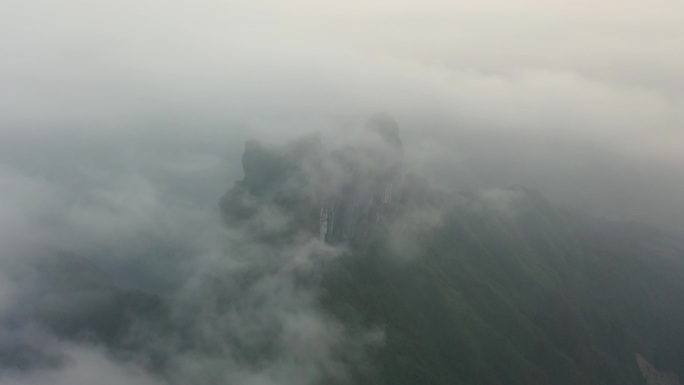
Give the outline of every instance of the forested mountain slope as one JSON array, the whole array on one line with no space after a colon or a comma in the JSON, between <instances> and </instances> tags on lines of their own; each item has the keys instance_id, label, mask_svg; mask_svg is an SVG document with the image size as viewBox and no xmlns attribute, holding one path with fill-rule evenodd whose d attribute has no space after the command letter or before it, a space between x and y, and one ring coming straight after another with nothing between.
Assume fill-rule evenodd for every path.
<instances>
[{"instance_id":1,"label":"forested mountain slope","mask_svg":"<svg viewBox=\"0 0 684 385\"><path fill-rule=\"evenodd\" d=\"M342 148L348 156L325 151L317 136L274 149L252 142L244 152L245 176L221 201L228 226L249 224L264 207L275 208L287 221L285 227L265 233L256 227L252 233L284 243L304 233L347 248L342 257L322 266L319 293L322 307L356 330L380 329L384 334L384 344L371 353L372 365L355 370L356 383L419 384L640 384L646 381L637 361L637 354L661 371L684 374L684 241L652 228L632 223L611 222L556 207L537 192L521 187L473 192L449 193L437 190L418 177L399 175L401 143L383 136L374 148ZM373 121L394 134L397 126L388 118ZM330 237L331 223L346 230ZM256 178L275 169L279 169L272 177ZM378 151L382 156L370 156L367 152ZM343 160L327 164L330 158Z\"/></svg>"},{"instance_id":2,"label":"forested mountain slope","mask_svg":"<svg viewBox=\"0 0 684 385\"><path fill-rule=\"evenodd\" d=\"M255 385L380 384L394 385L459 384L638 384L677 385L684 372L684 240L663 231L635 223L609 221L555 206L536 191L523 187L455 192L444 191L403 170L403 150L396 123L386 115L374 116L358 142L330 147L316 134L276 147L248 141L243 157L244 177L221 198L220 209L224 223L210 255L191 260L198 267L177 292L158 294L123 287L92 260L61 252L37 258L15 274L28 288L0 321L4 338L0 340L0 374L68 367L61 341L102 348L117 362L133 363L164 384L190 383Z\"/></svg>"}]
</instances>

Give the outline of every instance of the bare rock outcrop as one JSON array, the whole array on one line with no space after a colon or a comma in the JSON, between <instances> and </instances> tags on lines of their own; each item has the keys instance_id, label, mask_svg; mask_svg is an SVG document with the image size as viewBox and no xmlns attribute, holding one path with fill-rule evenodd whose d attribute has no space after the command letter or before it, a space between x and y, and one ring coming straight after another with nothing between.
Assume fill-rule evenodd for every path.
<instances>
[{"instance_id":1,"label":"bare rock outcrop","mask_svg":"<svg viewBox=\"0 0 684 385\"><path fill-rule=\"evenodd\" d=\"M224 219L227 223L245 228L253 235L266 239L279 239L283 236L292 236L296 233L308 232L329 244L346 243L364 239L391 214L396 203L396 193L402 178L402 163L403 151L397 123L388 114L378 114L370 118L359 140L328 149L324 146L320 135L311 135L279 147L270 147L255 141L247 142L242 160L245 179L240 181L222 198L221 207ZM282 223L274 228L273 223Z\"/></svg>"}]
</instances>

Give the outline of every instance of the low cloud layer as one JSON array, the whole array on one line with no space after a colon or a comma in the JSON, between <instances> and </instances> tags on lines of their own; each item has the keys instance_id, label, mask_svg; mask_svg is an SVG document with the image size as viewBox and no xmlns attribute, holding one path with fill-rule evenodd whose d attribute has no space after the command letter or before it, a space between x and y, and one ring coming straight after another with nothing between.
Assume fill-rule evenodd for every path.
<instances>
[{"instance_id":1,"label":"low cloud layer","mask_svg":"<svg viewBox=\"0 0 684 385\"><path fill-rule=\"evenodd\" d=\"M677 175L684 162L683 87L679 71L684 65L681 1L637 1L594 4L563 1L552 6L535 0L513 3L495 0L454 4L436 0L417 4L385 2L255 2L85 2L72 0L58 5L47 1L7 5L2 17L0 80L2 116L0 126L5 162L37 162L28 152L41 151L40 159L63 159L72 155L52 143L73 142L91 149L78 162L80 166L103 153L124 159L136 142L148 140L152 147L178 149L169 136L198 143L222 143L225 154L237 151L245 137L254 136L281 142L297 133L331 129L346 130L376 111L389 111L402 123L408 155L422 172L446 169L436 175L448 185L493 187L518 183L537 188L562 203L598 210L605 215L643 220L677 230L683 229L681 196L684 188ZM186 160L168 157L174 164L192 167Z\"/></svg>"},{"instance_id":2,"label":"low cloud layer","mask_svg":"<svg viewBox=\"0 0 684 385\"><path fill-rule=\"evenodd\" d=\"M451 2L438 0L416 3L385 1L261 1L64 1L5 2L0 19L0 315L6 316L26 290L13 273L28 258L44 258L55 250L79 255L105 269L118 284L162 293L180 288L194 274L218 260L242 265L224 250L226 235L216 211L220 197L242 174L240 161L245 139L254 138L278 144L304 133L323 130L326 141L343 141L373 113L384 110L394 116L401 126L406 168L450 189L484 188L496 197L497 188L518 185L538 189L552 201L613 218L641 220L676 232L684 232L684 80L684 4L675 0L603 2L479 1ZM154 379L108 356L100 346L56 343L57 349L76 363L61 370L0 377L2 384L87 383L94 373L105 373L133 384L154 383ZM345 333L310 307L311 292L293 290L288 272L269 291L294 298L281 324L285 338L310 347L300 351L322 359ZM276 384L273 373L246 371L242 384ZM300 263L316 245L304 243L285 260ZM318 367L294 374L291 380L316 378ZM439 223L439 216L429 210L417 218L428 224ZM312 341L325 340L320 333L335 341L319 349Z\"/></svg>"}]
</instances>

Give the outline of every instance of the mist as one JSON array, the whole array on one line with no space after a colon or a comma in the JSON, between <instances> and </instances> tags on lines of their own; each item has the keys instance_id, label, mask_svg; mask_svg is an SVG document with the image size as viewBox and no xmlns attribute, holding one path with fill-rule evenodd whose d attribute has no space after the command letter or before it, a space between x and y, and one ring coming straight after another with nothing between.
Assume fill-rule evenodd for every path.
<instances>
[{"instance_id":1,"label":"mist","mask_svg":"<svg viewBox=\"0 0 684 385\"><path fill-rule=\"evenodd\" d=\"M192 304L202 297L204 319L188 331L211 346L211 355L164 345L164 354L177 355L179 381L230 381L237 384L312 384L326 374L342 380L346 370L342 362L363 362L362 349L382 342L382 330L349 331L324 315L314 304L315 288L296 285L299 275L309 273L311 255L339 258L345 250L305 238L280 251L254 241L245 229L227 230L218 212L219 199L243 176L241 161L245 141L252 138L276 146L311 132L321 132L329 147L344 146L374 112L388 112L400 124L406 169L445 189L495 191L515 184L538 190L554 203L608 218L639 221L684 235L684 76L684 3L677 1L544 2L533 0L513 3L500 0L453 2L430 0L419 3L383 1L250 1L52 1L13 2L4 0L0 20L0 320L21 319L37 288L24 278L34 262L52 258L55 252L79 256L110 274L116 285L182 298L173 312L183 322L194 314ZM0 375L0 384L86 384L105 375L113 383L152 384L164 381L93 341L64 342L36 325L17 331L9 320L0 335L17 335L21 343L58 358L53 364ZM212 304L217 298L195 285L217 272L241 277L245 270L260 271L259 258L280 262L243 293L244 308L217 311ZM226 342L270 331L278 335L270 362L251 366L235 360ZM273 225L281 214L274 209L258 220ZM238 328L227 332L221 322L230 317ZM418 215L427 223L438 222L433 212ZM254 326L255 319L275 319L275 324ZM146 340L155 341L156 335L141 325ZM243 342L255 350L261 348L257 339ZM282 352L299 351L293 358Z\"/></svg>"}]
</instances>

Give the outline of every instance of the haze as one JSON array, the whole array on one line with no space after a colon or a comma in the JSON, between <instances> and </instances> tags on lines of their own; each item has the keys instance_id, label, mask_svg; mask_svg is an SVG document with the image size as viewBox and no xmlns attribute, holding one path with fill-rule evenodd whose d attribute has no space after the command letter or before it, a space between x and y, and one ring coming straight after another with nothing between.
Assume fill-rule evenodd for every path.
<instances>
[{"instance_id":1,"label":"haze","mask_svg":"<svg viewBox=\"0 0 684 385\"><path fill-rule=\"evenodd\" d=\"M211 0L19 1L0 0L0 283L0 313L25 289L10 279L8 267L24 256L55 248L95 258L117 273L145 256L155 268L167 257L149 252L153 247L213 259L215 250L205 242L219 237L217 207L220 196L242 176L240 161L245 139L256 138L276 145L304 133L323 131L331 141L341 140L378 110L391 114L401 126L407 167L442 187L462 190L520 185L539 190L553 202L606 217L642 221L678 234L684 231L684 3L678 0L578 1L360 1L215 1ZM63 371L56 381L39 375L0 381L4 383L87 383L92 369L132 383L153 383L146 376L108 361L99 349L93 359L80 346L61 346L86 372ZM172 274L163 268L121 279L130 285L160 292L174 286L179 261Z\"/></svg>"}]
</instances>

